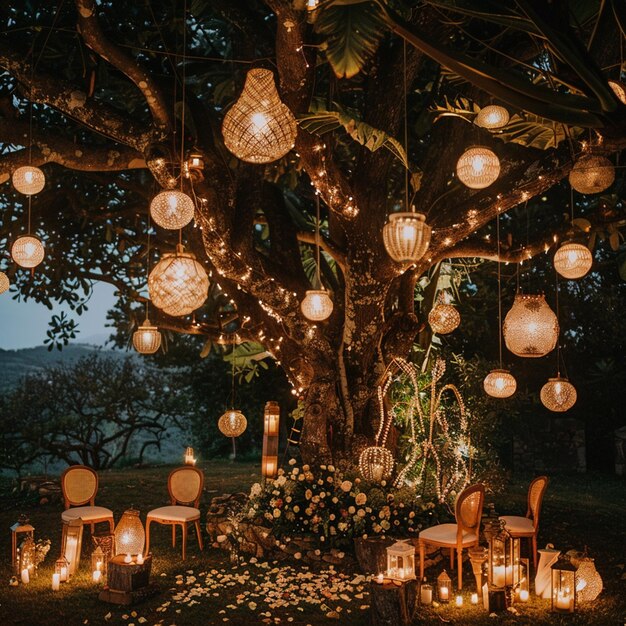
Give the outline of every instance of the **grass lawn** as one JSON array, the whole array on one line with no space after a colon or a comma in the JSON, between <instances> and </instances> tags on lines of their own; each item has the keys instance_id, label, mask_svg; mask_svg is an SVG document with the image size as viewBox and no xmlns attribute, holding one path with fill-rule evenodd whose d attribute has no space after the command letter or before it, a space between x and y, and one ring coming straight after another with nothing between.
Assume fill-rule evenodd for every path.
<instances>
[{"instance_id":1,"label":"grass lawn","mask_svg":"<svg viewBox=\"0 0 626 626\"><path fill-rule=\"evenodd\" d=\"M246 562L234 568L224 553L209 546L200 554L193 532L189 536L187 563L181 563L179 549L172 549L170 528L153 525L153 560L152 578L160 593L135 607L121 608L98 601L98 587L91 582L88 548L92 545L86 528L80 572L56 594L49 589L53 564L58 556L61 536L60 505L14 506L5 497L0 515L0 530L4 535L0 568L0 626L12 624L58 626L110 624L213 625L293 624L298 625L332 623L333 611L338 623L353 626L369 624L367 588L353 572L312 571L297 562L269 563ZM580 607L579 613L573 616L551 615L548 602L533 598L527 605L518 605L520 615L507 614L490 619L482 609L469 607L469 594L475 590L470 566L466 564L465 608L449 606L420 611L414 623L495 624L551 624L619 626L626 624L626 496L625 481L608 475L554 476L546 493L541 519L540 546L550 541L561 550L589 548L606 587L596 602ZM170 467L108 471L101 473L97 503L113 509L117 520L125 508L133 505L141 510L143 520L148 510L167 503L166 480ZM10 526L22 512L27 513L36 529L36 538L51 538L53 547L32 584L9 588L10 566ZM245 490L260 476L258 464L207 462L201 466L205 473L204 511L212 495ZM528 477L520 477L510 484L505 494L494 498L499 513L524 514ZM271 609L270 603L295 602L299 603ZM431 580L439 571L426 572Z\"/></svg>"}]
</instances>

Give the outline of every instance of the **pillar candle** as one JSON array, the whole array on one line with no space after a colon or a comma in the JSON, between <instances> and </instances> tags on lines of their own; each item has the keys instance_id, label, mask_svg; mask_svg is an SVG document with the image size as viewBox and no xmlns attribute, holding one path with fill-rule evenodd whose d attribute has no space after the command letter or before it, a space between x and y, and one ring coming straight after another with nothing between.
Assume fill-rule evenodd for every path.
<instances>
[{"instance_id":1,"label":"pillar candle","mask_svg":"<svg viewBox=\"0 0 626 626\"><path fill-rule=\"evenodd\" d=\"M529 599L529 591L524 589L521 589L519 595L520 601L525 602L527 602Z\"/></svg>"},{"instance_id":2,"label":"pillar candle","mask_svg":"<svg viewBox=\"0 0 626 626\"><path fill-rule=\"evenodd\" d=\"M68 569L66 566L62 566L60 572L60 581L65 582L68 580Z\"/></svg>"},{"instance_id":3,"label":"pillar candle","mask_svg":"<svg viewBox=\"0 0 626 626\"><path fill-rule=\"evenodd\" d=\"M472 593L471 596L471 604L475 605L478 604L478 594L476 593Z\"/></svg>"},{"instance_id":4,"label":"pillar candle","mask_svg":"<svg viewBox=\"0 0 626 626\"><path fill-rule=\"evenodd\" d=\"M54 591L58 591L60 587L60 574L56 573L52 574L52 590Z\"/></svg>"},{"instance_id":5,"label":"pillar candle","mask_svg":"<svg viewBox=\"0 0 626 626\"><path fill-rule=\"evenodd\" d=\"M457 607L461 607L463 604L463 596L459 595L457 595L456 598L456 602L455 602Z\"/></svg>"},{"instance_id":6,"label":"pillar candle","mask_svg":"<svg viewBox=\"0 0 626 626\"><path fill-rule=\"evenodd\" d=\"M132 563L132 557L130 553L128 553L124 558L124 563L128 564Z\"/></svg>"},{"instance_id":7,"label":"pillar candle","mask_svg":"<svg viewBox=\"0 0 626 626\"><path fill-rule=\"evenodd\" d=\"M92 576L93 582L97 583L101 581L102 573L100 570L94 570Z\"/></svg>"},{"instance_id":8,"label":"pillar candle","mask_svg":"<svg viewBox=\"0 0 626 626\"><path fill-rule=\"evenodd\" d=\"M432 604L433 596L432 586L427 584L422 584L420 590L420 602L424 605L428 605Z\"/></svg>"},{"instance_id":9,"label":"pillar candle","mask_svg":"<svg viewBox=\"0 0 626 626\"><path fill-rule=\"evenodd\" d=\"M143 554L138 554L136 559L136 563L141 566L144 562L144 558Z\"/></svg>"},{"instance_id":10,"label":"pillar candle","mask_svg":"<svg viewBox=\"0 0 626 626\"><path fill-rule=\"evenodd\" d=\"M30 580L29 572L28 568L24 568L21 572L21 579L22 583L27 584L31 581Z\"/></svg>"}]
</instances>

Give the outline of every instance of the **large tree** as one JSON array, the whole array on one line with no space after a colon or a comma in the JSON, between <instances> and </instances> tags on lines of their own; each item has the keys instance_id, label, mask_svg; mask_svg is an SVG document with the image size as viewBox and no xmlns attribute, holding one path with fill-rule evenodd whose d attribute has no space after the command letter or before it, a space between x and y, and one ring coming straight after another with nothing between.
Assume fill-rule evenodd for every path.
<instances>
[{"instance_id":1,"label":"large tree","mask_svg":"<svg viewBox=\"0 0 626 626\"><path fill-rule=\"evenodd\" d=\"M438 267L445 259L471 257L520 261L554 244L554 233L568 226L559 216L537 241L513 241L498 250L488 228L494 217L548 191L568 174L583 137L605 153L619 152L626 144L626 109L608 85L608 78L618 78L624 11L619 2L517 2L501 7L491 2L414 1L274 0L155 1L142 3L77 0L55 6L3 5L4 31L0 38L0 64L3 68L0 131L5 153L0 162L0 181L25 162L44 166L49 182L33 203L33 224L47 244L47 258L33 276L9 268L18 294L45 302L64 301L81 310L95 280L113 282L124 302L143 301L148 202L159 187L178 183L183 119L185 145L203 154L204 170L181 183L196 199L195 226L184 231L184 241L211 273L213 284L210 302L192 318L156 317L161 328L217 339L226 330L239 341L258 343L280 363L304 405L303 456L318 461L351 453L373 434L370 400L378 377L394 356L406 356L416 340L429 343L425 319L437 286ZM220 127L224 109L238 97L247 70L257 64L274 69L281 98L301 120L294 151L269 167L237 161L224 147ZM385 252L381 232L389 213L403 207L405 164L409 166L414 205L425 214L434 232L428 253L415 264L397 264ZM322 200L321 280L332 292L334 311L327 323L310 324L298 309L312 276L316 189ZM474 192L456 180L453 167L464 149L478 142L497 151L503 168L497 183ZM493 134L470 123L477 108L496 99L516 115L502 133ZM24 204L6 184L1 230L5 249L25 225ZM156 254L173 249L178 236L158 229L152 247ZM415 285L425 275L429 282L416 309ZM404 101L408 102L408 145L403 149ZM27 145L32 114L32 151Z\"/></svg>"}]
</instances>

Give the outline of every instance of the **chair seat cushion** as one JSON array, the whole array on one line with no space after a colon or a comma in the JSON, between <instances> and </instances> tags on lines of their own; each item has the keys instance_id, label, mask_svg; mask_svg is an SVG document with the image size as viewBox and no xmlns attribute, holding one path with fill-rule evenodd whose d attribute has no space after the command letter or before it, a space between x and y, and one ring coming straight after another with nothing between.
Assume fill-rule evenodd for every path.
<instances>
[{"instance_id":1,"label":"chair seat cushion","mask_svg":"<svg viewBox=\"0 0 626 626\"><path fill-rule=\"evenodd\" d=\"M506 530L512 534L521 534L532 535L535 531L532 520L526 517L516 516L501 516L500 520L504 521L506 526Z\"/></svg>"},{"instance_id":2,"label":"chair seat cushion","mask_svg":"<svg viewBox=\"0 0 626 626\"><path fill-rule=\"evenodd\" d=\"M419 538L427 542L431 541L438 543L443 543L451 545L456 545L457 537L457 524L449 523L434 526L424 530L419 533ZM462 539L462 546L470 545L477 542L477 537L475 533L464 531Z\"/></svg>"},{"instance_id":3,"label":"chair seat cushion","mask_svg":"<svg viewBox=\"0 0 626 626\"><path fill-rule=\"evenodd\" d=\"M75 520L79 518L85 522L89 522L93 520L113 518L113 512L107 508L98 506L82 506L68 509L62 512L62 521L68 521Z\"/></svg>"},{"instance_id":4,"label":"chair seat cushion","mask_svg":"<svg viewBox=\"0 0 626 626\"><path fill-rule=\"evenodd\" d=\"M151 510L146 517L149 519L163 519L175 522L185 522L194 521L200 518L200 510L195 508L186 506L172 505L174 506L166 506Z\"/></svg>"}]
</instances>

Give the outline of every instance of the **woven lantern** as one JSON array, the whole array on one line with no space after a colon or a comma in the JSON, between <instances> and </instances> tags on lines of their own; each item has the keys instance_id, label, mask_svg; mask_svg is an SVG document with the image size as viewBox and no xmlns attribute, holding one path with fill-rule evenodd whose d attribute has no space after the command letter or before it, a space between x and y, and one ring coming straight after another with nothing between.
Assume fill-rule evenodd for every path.
<instances>
[{"instance_id":1,"label":"woven lantern","mask_svg":"<svg viewBox=\"0 0 626 626\"><path fill-rule=\"evenodd\" d=\"M447 334L453 332L459 326L461 319L458 309L449 303L447 294L441 292L439 296L437 304L430 310L428 317L428 321L434 333Z\"/></svg>"},{"instance_id":2,"label":"woven lantern","mask_svg":"<svg viewBox=\"0 0 626 626\"><path fill-rule=\"evenodd\" d=\"M500 171L500 163L498 158L493 151L483 146L474 146L465 151L458 161L456 167L456 172L459 179L463 184L472 189L482 189L488 187L498 178Z\"/></svg>"},{"instance_id":3,"label":"woven lantern","mask_svg":"<svg viewBox=\"0 0 626 626\"><path fill-rule=\"evenodd\" d=\"M559 325L556 316L545 300L545 295L517 294L514 303L505 318L502 331L504 336L506 347L514 354L521 357L541 357L547 354L555 348L559 331Z\"/></svg>"},{"instance_id":4,"label":"woven lantern","mask_svg":"<svg viewBox=\"0 0 626 626\"><path fill-rule=\"evenodd\" d=\"M572 563L577 567L576 600L577 603L589 602L595 600L601 592L603 588L603 582L601 577L595 566L594 558L584 557L572 557Z\"/></svg>"},{"instance_id":5,"label":"woven lantern","mask_svg":"<svg viewBox=\"0 0 626 626\"><path fill-rule=\"evenodd\" d=\"M1 294L8 290L10 286L10 282L8 277L4 272L0 272L0 294Z\"/></svg>"},{"instance_id":6,"label":"woven lantern","mask_svg":"<svg viewBox=\"0 0 626 626\"><path fill-rule=\"evenodd\" d=\"M389 478L392 472L394 464L393 454L387 448L380 446L372 446L363 450L359 458L359 469L362 476L367 480L379 483Z\"/></svg>"},{"instance_id":7,"label":"woven lantern","mask_svg":"<svg viewBox=\"0 0 626 626\"><path fill-rule=\"evenodd\" d=\"M241 435L246 430L247 424L247 419L239 410L233 409L229 409L218 419L218 428L224 436L233 438Z\"/></svg>"},{"instance_id":8,"label":"woven lantern","mask_svg":"<svg viewBox=\"0 0 626 626\"><path fill-rule=\"evenodd\" d=\"M320 290L307 290L303 299L300 307L303 314L306 318L312 321L324 321L332 314L333 308L333 302L325 288Z\"/></svg>"},{"instance_id":9,"label":"woven lantern","mask_svg":"<svg viewBox=\"0 0 626 626\"><path fill-rule=\"evenodd\" d=\"M584 194L594 194L602 192L612 185L615 179L615 173L614 166L608 158L591 154L587 154L579 158L570 172L569 177L569 181L572 187L577 191Z\"/></svg>"},{"instance_id":10,"label":"woven lantern","mask_svg":"<svg viewBox=\"0 0 626 626\"><path fill-rule=\"evenodd\" d=\"M480 127L487 129L498 129L504 127L509 121L510 117L508 111L504 107L497 105L489 105L482 108L475 118L475 124Z\"/></svg>"},{"instance_id":11,"label":"woven lantern","mask_svg":"<svg viewBox=\"0 0 626 626\"><path fill-rule=\"evenodd\" d=\"M624 84L618 81L608 80L608 84L618 99L624 104L626 104L626 88Z\"/></svg>"},{"instance_id":12,"label":"woven lantern","mask_svg":"<svg viewBox=\"0 0 626 626\"><path fill-rule=\"evenodd\" d=\"M185 252L183 246L179 244L175 253L164 254L150 274L148 281L149 294L153 304L170 316L181 316L189 314L204 303L208 294L209 280L205 270L192 253Z\"/></svg>"},{"instance_id":13,"label":"woven lantern","mask_svg":"<svg viewBox=\"0 0 626 626\"><path fill-rule=\"evenodd\" d=\"M585 246L581 244L573 242L565 242L556 252L554 258L554 267L559 274L568 279L575 279L583 277L591 269L593 262L593 257L591 251Z\"/></svg>"},{"instance_id":14,"label":"woven lantern","mask_svg":"<svg viewBox=\"0 0 626 626\"><path fill-rule=\"evenodd\" d=\"M575 387L565 378L558 376L555 378L550 378L547 383L542 386L540 393L540 398L543 405L552 412L564 412L570 409L575 403L577 399L577 393Z\"/></svg>"},{"instance_id":15,"label":"woven lantern","mask_svg":"<svg viewBox=\"0 0 626 626\"><path fill-rule=\"evenodd\" d=\"M116 555L120 554L129 555L138 555L143 553L145 541L145 533L144 528L139 516L140 512L132 508L124 511L114 531L115 537L115 551Z\"/></svg>"},{"instance_id":16,"label":"woven lantern","mask_svg":"<svg viewBox=\"0 0 626 626\"><path fill-rule=\"evenodd\" d=\"M42 242L36 237L29 235L17 238L11 247L11 255L15 263L23 268L30 269L35 267L43 261L45 252Z\"/></svg>"},{"instance_id":17,"label":"woven lantern","mask_svg":"<svg viewBox=\"0 0 626 626\"><path fill-rule=\"evenodd\" d=\"M514 377L509 371L502 369L494 369L488 373L483 382L483 386L486 393L491 396L497 398L506 398L510 397L515 393L517 385Z\"/></svg>"},{"instance_id":18,"label":"woven lantern","mask_svg":"<svg viewBox=\"0 0 626 626\"><path fill-rule=\"evenodd\" d=\"M133 334L133 345L137 352L144 354L153 354L158 350L161 344L161 334L157 327L151 324L150 320L146 317L144 321Z\"/></svg>"},{"instance_id":19,"label":"woven lantern","mask_svg":"<svg viewBox=\"0 0 626 626\"><path fill-rule=\"evenodd\" d=\"M14 188L19 192L25 195L33 195L38 193L44 188L45 182L45 176L42 170L34 166L28 165L17 168L13 173L12 180Z\"/></svg>"},{"instance_id":20,"label":"woven lantern","mask_svg":"<svg viewBox=\"0 0 626 626\"><path fill-rule=\"evenodd\" d=\"M401 212L390 214L387 222L383 228L383 241L387 252L392 259L397 262L416 262L424 256L430 244L432 229L425 221L425 215L415 212Z\"/></svg>"},{"instance_id":21,"label":"woven lantern","mask_svg":"<svg viewBox=\"0 0 626 626\"><path fill-rule=\"evenodd\" d=\"M243 91L239 99L226 114L222 126L224 143L228 150L241 160L259 164L272 162L284 156L293 148L297 132L296 120L288 107L281 102L275 84L273 72L265 69L255 68L248 72Z\"/></svg>"},{"instance_id":22,"label":"woven lantern","mask_svg":"<svg viewBox=\"0 0 626 626\"><path fill-rule=\"evenodd\" d=\"M177 230L184 227L193 219L195 208L193 201L190 196L181 191L173 190L165 190L156 195L151 202L150 207L150 214L155 223L165 229L173 230Z\"/></svg>"}]
</instances>

